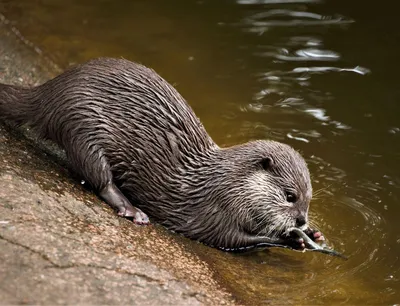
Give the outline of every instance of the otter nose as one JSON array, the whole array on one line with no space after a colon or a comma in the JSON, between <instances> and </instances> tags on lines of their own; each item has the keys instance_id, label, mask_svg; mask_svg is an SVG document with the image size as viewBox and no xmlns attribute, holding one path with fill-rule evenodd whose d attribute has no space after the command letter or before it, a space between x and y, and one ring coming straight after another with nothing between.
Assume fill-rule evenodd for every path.
<instances>
[{"instance_id":1,"label":"otter nose","mask_svg":"<svg viewBox=\"0 0 400 306\"><path fill-rule=\"evenodd\" d=\"M297 217L296 220L296 227L300 227L306 224L306 220L304 216L301 215Z\"/></svg>"}]
</instances>

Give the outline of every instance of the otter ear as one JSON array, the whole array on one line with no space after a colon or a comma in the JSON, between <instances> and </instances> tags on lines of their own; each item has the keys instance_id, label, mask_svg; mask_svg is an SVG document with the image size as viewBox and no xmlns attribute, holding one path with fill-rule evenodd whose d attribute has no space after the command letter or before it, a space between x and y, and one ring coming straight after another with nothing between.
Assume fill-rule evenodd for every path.
<instances>
[{"instance_id":1,"label":"otter ear","mask_svg":"<svg viewBox=\"0 0 400 306\"><path fill-rule=\"evenodd\" d=\"M261 160L261 164L264 170L269 170L272 166L274 163L273 159L270 157L266 157Z\"/></svg>"}]
</instances>

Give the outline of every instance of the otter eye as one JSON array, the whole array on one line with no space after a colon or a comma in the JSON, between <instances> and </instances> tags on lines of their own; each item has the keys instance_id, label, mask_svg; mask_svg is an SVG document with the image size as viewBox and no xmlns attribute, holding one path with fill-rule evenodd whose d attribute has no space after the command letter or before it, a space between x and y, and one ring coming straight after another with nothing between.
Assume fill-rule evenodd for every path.
<instances>
[{"instance_id":1,"label":"otter eye","mask_svg":"<svg viewBox=\"0 0 400 306\"><path fill-rule=\"evenodd\" d=\"M286 201L290 203L294 203L298 200L297 199L296 195L290 192L286 192Z\"/></svg>"},{"instance_id":2,"label":"otter eye","mask_svg":"<svg viewBox=\"0 0 400 306\"><path fill-rule=\"evenodd\" d=\"M266 170L270 169L273 164L273 162L272 158L268 157L266 157L261 160L261 164L264 170Z\"/></svg>"}]
</instances>

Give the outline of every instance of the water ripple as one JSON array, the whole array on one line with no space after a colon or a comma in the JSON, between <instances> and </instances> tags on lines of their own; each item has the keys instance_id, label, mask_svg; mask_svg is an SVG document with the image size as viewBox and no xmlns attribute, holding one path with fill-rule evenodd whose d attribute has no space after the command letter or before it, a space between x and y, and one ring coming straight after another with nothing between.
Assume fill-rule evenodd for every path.
<instances>
[{"instance_id":1,"label":"water ripple","mask_svg":"<svg viewBox=\"0 0 400 306\"><path fill-rule=\"evenodd\" d=\"M308 109L304 109L304 112L311 115L312 116L317 119L324 122L328 122L333 125L338 129L351 129L351 127L345 124L335 120L331 120L330 117L325 114L326 112L326 110L321 108L306 108Z\"/></svg>"},{"instance_id":2,"label":"water ripple","mask_svg":"<svg viewBox=\"0 0 400 306\"><path fill-rule=\"evenodd\" d=\"M326 50L311 48L296 50L291 54L288 49L284 48L279 49L277 48L274 52L270 52L258 53L258 55L263 56L267 56L274 57L277 59L285 61L335 61L340 58L340 54L330 50Z\"/></svg>"},{"instance_id":3,"label":"water ripple","mask_svg":"<svg viewBox=\"0 0 400 306\"><path fill-rule=\"evenodd\" d=\"M289 71L277 70L267 72L259 74L259 81L272 81L285 79L300 82L304 81L309 79L311 75L315 75L332 72L352 72L361 75L365 75L370 73L371 71L367 68L359 66L355 66L354 68L344 68L329 66L322 66L318 67L317 66L313 67L297 67Z\"/></svg>"},{"instance_id":4,"label":"water ripple","mask_svg":"<svg viewBox=\"0 0 400 306\"><path fill-rule=\"evenodd\" d=\"M333 127L338 130L349 130L353 127L345 123L333 119L326 114L327 110L321 107L316 107L312 105L311 101L307 101L303 98L294 96L288 97L286 92L277 90L273 88L269 88L260 91L253 96L253 101L240 109L243 112L250 111L254 113L275 113L281 115L285 115L296 116L302 113L307 115L319 121L321 125ZM307 142L304 137L296 137L298 136L286 133L288 138L297 140ZM316 97L315 99L322 101L324 97ZM309 96L307 100L312 100ZM263 102L263 100L267 100L269 102Z\"/></svg>"},{"instance_id":5,"label":"water ripple","mask_svg":"<svg viewBox=\"0 0 400 306\"><path fill-rule=\"evenodd\" d=\"M382 223L382 218L377 212L370 208L365 205L359 201L353 198L347 198L339 201L339 203L340 203L346 206L359 213L363 218L366 224L374 227L380 225L381 221Z\"/></svg>"},{"instance_id":6,"label":"water ripple","mask_svg":"<svg viewBox=\"0 0 400 306\"><path fill-rule=\"evenodd\" d=\"M353 72L361 75L365 75L369 73L370 73L370 69L359 66L357 66L353 68L349 68L329 67L299 67L295 68L290 72L286 72L289 73L315 73L334 72Z\"/></svg>"},{"instance_id":7,"label":"water ripple","mask_svg":"<svg viewBox=\"0 0 400 306\"><path fill-rule=\"evenodd\" d=\"M328 16L310 12L289 10L290 9L272 9L265 12L258 13L244 19L242 23L248 26L247 31L261 34L268 30L271 27L284 27L307 26L336 25L351 24L349 23L355 22L351 19L341 15Z\"/></svg>"}]
</instances>

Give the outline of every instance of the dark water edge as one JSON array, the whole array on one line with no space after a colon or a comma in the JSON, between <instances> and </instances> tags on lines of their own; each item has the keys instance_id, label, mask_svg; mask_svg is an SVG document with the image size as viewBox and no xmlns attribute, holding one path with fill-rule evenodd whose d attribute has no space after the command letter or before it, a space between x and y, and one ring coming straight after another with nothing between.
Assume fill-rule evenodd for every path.
<instances>
[{"instance_id":1,"label":"dark water edge","mask_svg":"<svg viewBox=\"0 0 400 306\"><path fill-rule=\"evenodd\" d=\"M227 145L259 138L267 138L285 142L300 150L309 163L316 195L310 209L311 218L321 229L334 247L350 256L350 260L345 262L319 254L304 254L278 250L237 256L189 244L189 248L204 257L214 269L217 276L240 300L247 303L342 304L393 304L399 302L399 256L400 246L399 203L400 95L397 79L398 54L400 50L395 1L370 2L362 1L278 1L239 1L96 1L0 1L0 12L6 15L22 33L62 68L98 56L122 56L151 66L175 86L186 98L218 144Z\"/></svg>"}]
</instances>

